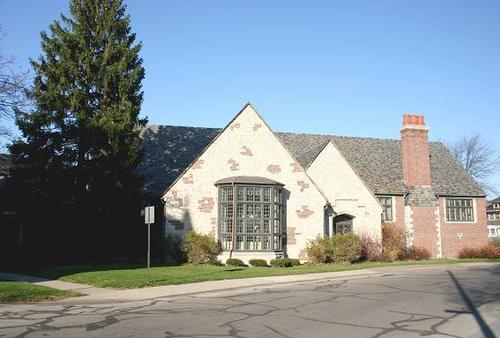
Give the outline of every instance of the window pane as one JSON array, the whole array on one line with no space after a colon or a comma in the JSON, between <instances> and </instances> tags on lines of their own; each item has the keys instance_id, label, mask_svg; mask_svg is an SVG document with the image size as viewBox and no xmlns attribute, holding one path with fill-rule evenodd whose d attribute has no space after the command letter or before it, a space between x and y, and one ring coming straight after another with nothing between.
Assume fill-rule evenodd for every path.
<instances>
[{"instance_id":1,"label":"window pane","mask_svg":"<svg viewBox=\"0 0 500 338\"><path fill-rule=\"evenodd\" d=\"M238 250L242 250L243 248L243 236L241 235L237 235L236 238L236 242L235 249Z\"/></svg>"},{"instance_id":2,"label":"window pane","mask_svg":"<svg viewBox=\"0 0 500 338\"><path fill-rule=\"evenodd\" d=\"M244 205L240 203L238 203L237 206L237 217L240 218L244 217Z\"/></svg>"},{"instance_id":3,"label":"window pane","mask_svg":"<svg viewBox=\"0 0 500 338\"><path fill-rule=\"evenodd\" d=\"M254 205L250 204L247 204L246 207L246 218L253 218L254 216Z\"/></svg>"},{"instance_id":4,"label":"window pane","mask_svg":"<svg viewBox=\"0 0 500 338\"><path fill-rule=\"evenodd\" d=\"M245 192L243 187L237 187L237 199L238 201L242 201L244 200L244 196Z\"/></svg>"},{"instance_id":5,"label":"window pane","mask_svg":"<svg viewBox=\"0 0 500 338\"><path fill-rule=\"evenodd\" d=\"M247 187L246 190L246 201L254 201L254 189L249 187Z\"/></svg>"},{"instance_id":6,"label":"window pane","mask_svg":"<svg viewBox=\"0 0 500 338\"><path fill-rule=\"evenodd\" d=\"M263 232L266 233L271 233L270 220L263 220Z\"/></svg>"},{"instance_id":7,"label":"window pane","mask_svg":"<svg viewBox=\"0 0 500 338\"><path fill-rule=\"evenodd\" d=\"M254 217L257 218L261 218L262 216L262 205L258 204L254 205Z\"/></svg>"},{"instance_id":8,"label":"window pane","mask_svg":"<svg viewBox=\"0 0 500 338\"><path fill-rule=\"evenodd\" d=\"M270 202L271 200L271 188L263 188L263 201L266 202Z\"/></svg>"},{"instance_id":9,"label":"window pane","mask_svg":"<svg viewBox=\"0 0 500 338\"><path fill-rule=\"evenodd\" d=\"M261 233L262 231L262 220L258 219L257 218L254 222L254 233Z\"/></svg>"},{"instance_id":10,"label":"window pane","mask_svg":"<svg viewBox=\"0 0 500 338\"><path fill-rule=\"evenodd\" d=\"M237 219L236 232L238 234L240 234L244 232L244 220L242 219Z\"/></svg>"},{"instance_id":11,"label":"window pane","mask_svg":"<svg viewBox=\"0 0 500 338\"><path fill-rule=\"evenodd\" d=\"M270 236L263 236L262 239L262 250L271 250L271 240Z\"/></svg>"},{"instance_id":12,"label":"window pane","mask_svg":"<svg viewBox=\"0 0 500 338\"><path fill-rule=\"evenodd\" d=\"M254 199L256 202L260 202L262 199L262 188L258 187L259 188L254 188Z\"/></svg>"},{"instance_id":13,"label":"window pane","mask_svg":"<svg viewBox=\"0 0 500 338\"><path fill-rule=\"evenodd\" d=\"M245 222L246 226L245 232L248 233L253 233L254 231L254 225L253 220L248 220Z\"/></svg>"}]
</instances>

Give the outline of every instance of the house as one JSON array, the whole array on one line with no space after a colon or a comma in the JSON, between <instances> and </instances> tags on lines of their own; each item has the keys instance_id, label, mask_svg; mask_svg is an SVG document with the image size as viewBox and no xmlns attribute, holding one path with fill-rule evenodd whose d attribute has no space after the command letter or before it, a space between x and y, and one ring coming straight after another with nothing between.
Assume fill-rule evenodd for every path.
<instances>
[{"instance_id":1,"label":"house","mask_svg":"<svg viewBox=\"0 0 500 338\"><path fill-rule=\"evenodd\" d=\"M190 230L211 235L220 240L224 251L220 258L236 257L246 261L251 258L269 259L284 256L306 259L305 249L309 241L321 236L349 232L367 235L377 240L381 239L381 226L384 222L403 227L407 234L407 245L424 246L436 257L455 257L461 248L487 244L485 192L459 165L442 144L428 141L428 129L421 115L404 115L400 140L395 140L274 132L250 104L246 104L243 108L224 129L165 126L150 126L142 132L145 158L139 169L145 175L145 189L159 193L161 188L167 188L162 194L166 232L183 234Z\"/></svg>"},{"instance_id":2,"label":"house","mask_svg":"<svg viewBox=\"0 0 500 338\"><path fill-rule=\"evenodd\" d=\"M500 197L489 202L486 211L487 215L487 219L488 237L500 237Z\"/></svg>"}]
</instances>

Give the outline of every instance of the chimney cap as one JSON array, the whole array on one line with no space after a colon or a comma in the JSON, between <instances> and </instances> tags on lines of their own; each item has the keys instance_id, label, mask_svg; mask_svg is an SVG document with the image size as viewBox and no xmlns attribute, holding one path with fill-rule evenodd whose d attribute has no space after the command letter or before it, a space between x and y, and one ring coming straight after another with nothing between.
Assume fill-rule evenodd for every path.
<instances>
[{"instance_id":1,"label":"chimney cap","mask_svg":"<svg viewBox=\"0 0 500 338\"><path fill-rule=\"evenodd\" d=\"M424 115L410 114L405 113L403 116L403 126L425 126Z\"/></svg>"}]
</instances>

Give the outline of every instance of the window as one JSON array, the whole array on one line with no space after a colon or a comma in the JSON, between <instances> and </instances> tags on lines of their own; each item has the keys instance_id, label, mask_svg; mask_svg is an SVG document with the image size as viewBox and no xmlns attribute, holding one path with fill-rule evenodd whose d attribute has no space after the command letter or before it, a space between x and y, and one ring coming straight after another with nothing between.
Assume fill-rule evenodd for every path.
<instances>
[{"instance_id":1,"label":"window","mask_svg":"<svg viewBox=\"0 0 500 338\"><path fill-rule=\"evenodd\" d=\"M446 221L451 222L473 222L474 220L473 203L473 199L446 198Z\"/></svg>"},{"instance_id":2,"label":"window","mask_svg":"<svg viewBox=\"0 0 500 338\"><path fill-rule=\"evenodd\" d=\"M382 219L382 221L388 222L392 222L393 220L393 214L392 197L378 197L379 201L383 208Z\"/></svg>"},{"instance_id":3,"label":"window","mask_svg":"<svg viewBox=\"0 0 500 338\"><path fill-rule=\"evenodd\" d=\"M219 237L223 250L254 251L277 251L282 250L282 234L283 190L281 185L265 185L235 184L233 185L219 185Z\"/></svg>"}]
</instances>

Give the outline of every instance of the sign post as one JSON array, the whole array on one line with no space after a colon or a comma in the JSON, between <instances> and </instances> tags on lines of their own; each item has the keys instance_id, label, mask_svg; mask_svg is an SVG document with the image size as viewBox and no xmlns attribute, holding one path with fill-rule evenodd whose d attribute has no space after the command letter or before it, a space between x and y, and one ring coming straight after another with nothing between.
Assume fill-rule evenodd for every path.
<instances>
[{"instance_id":1,"label":"sign post","mask_svg":"<svg viewBox=\"0 0 500 338\"><path fill-rule=\"evenodd\" d=\"M145 222L147 225L147 266L148 282L150 279L150 227L151 223L154 223L155 217L154 213L155 207L153 206L149 206L145 208L145 214L144 212L145 218Z\"/></svg>"}]
</instances>

